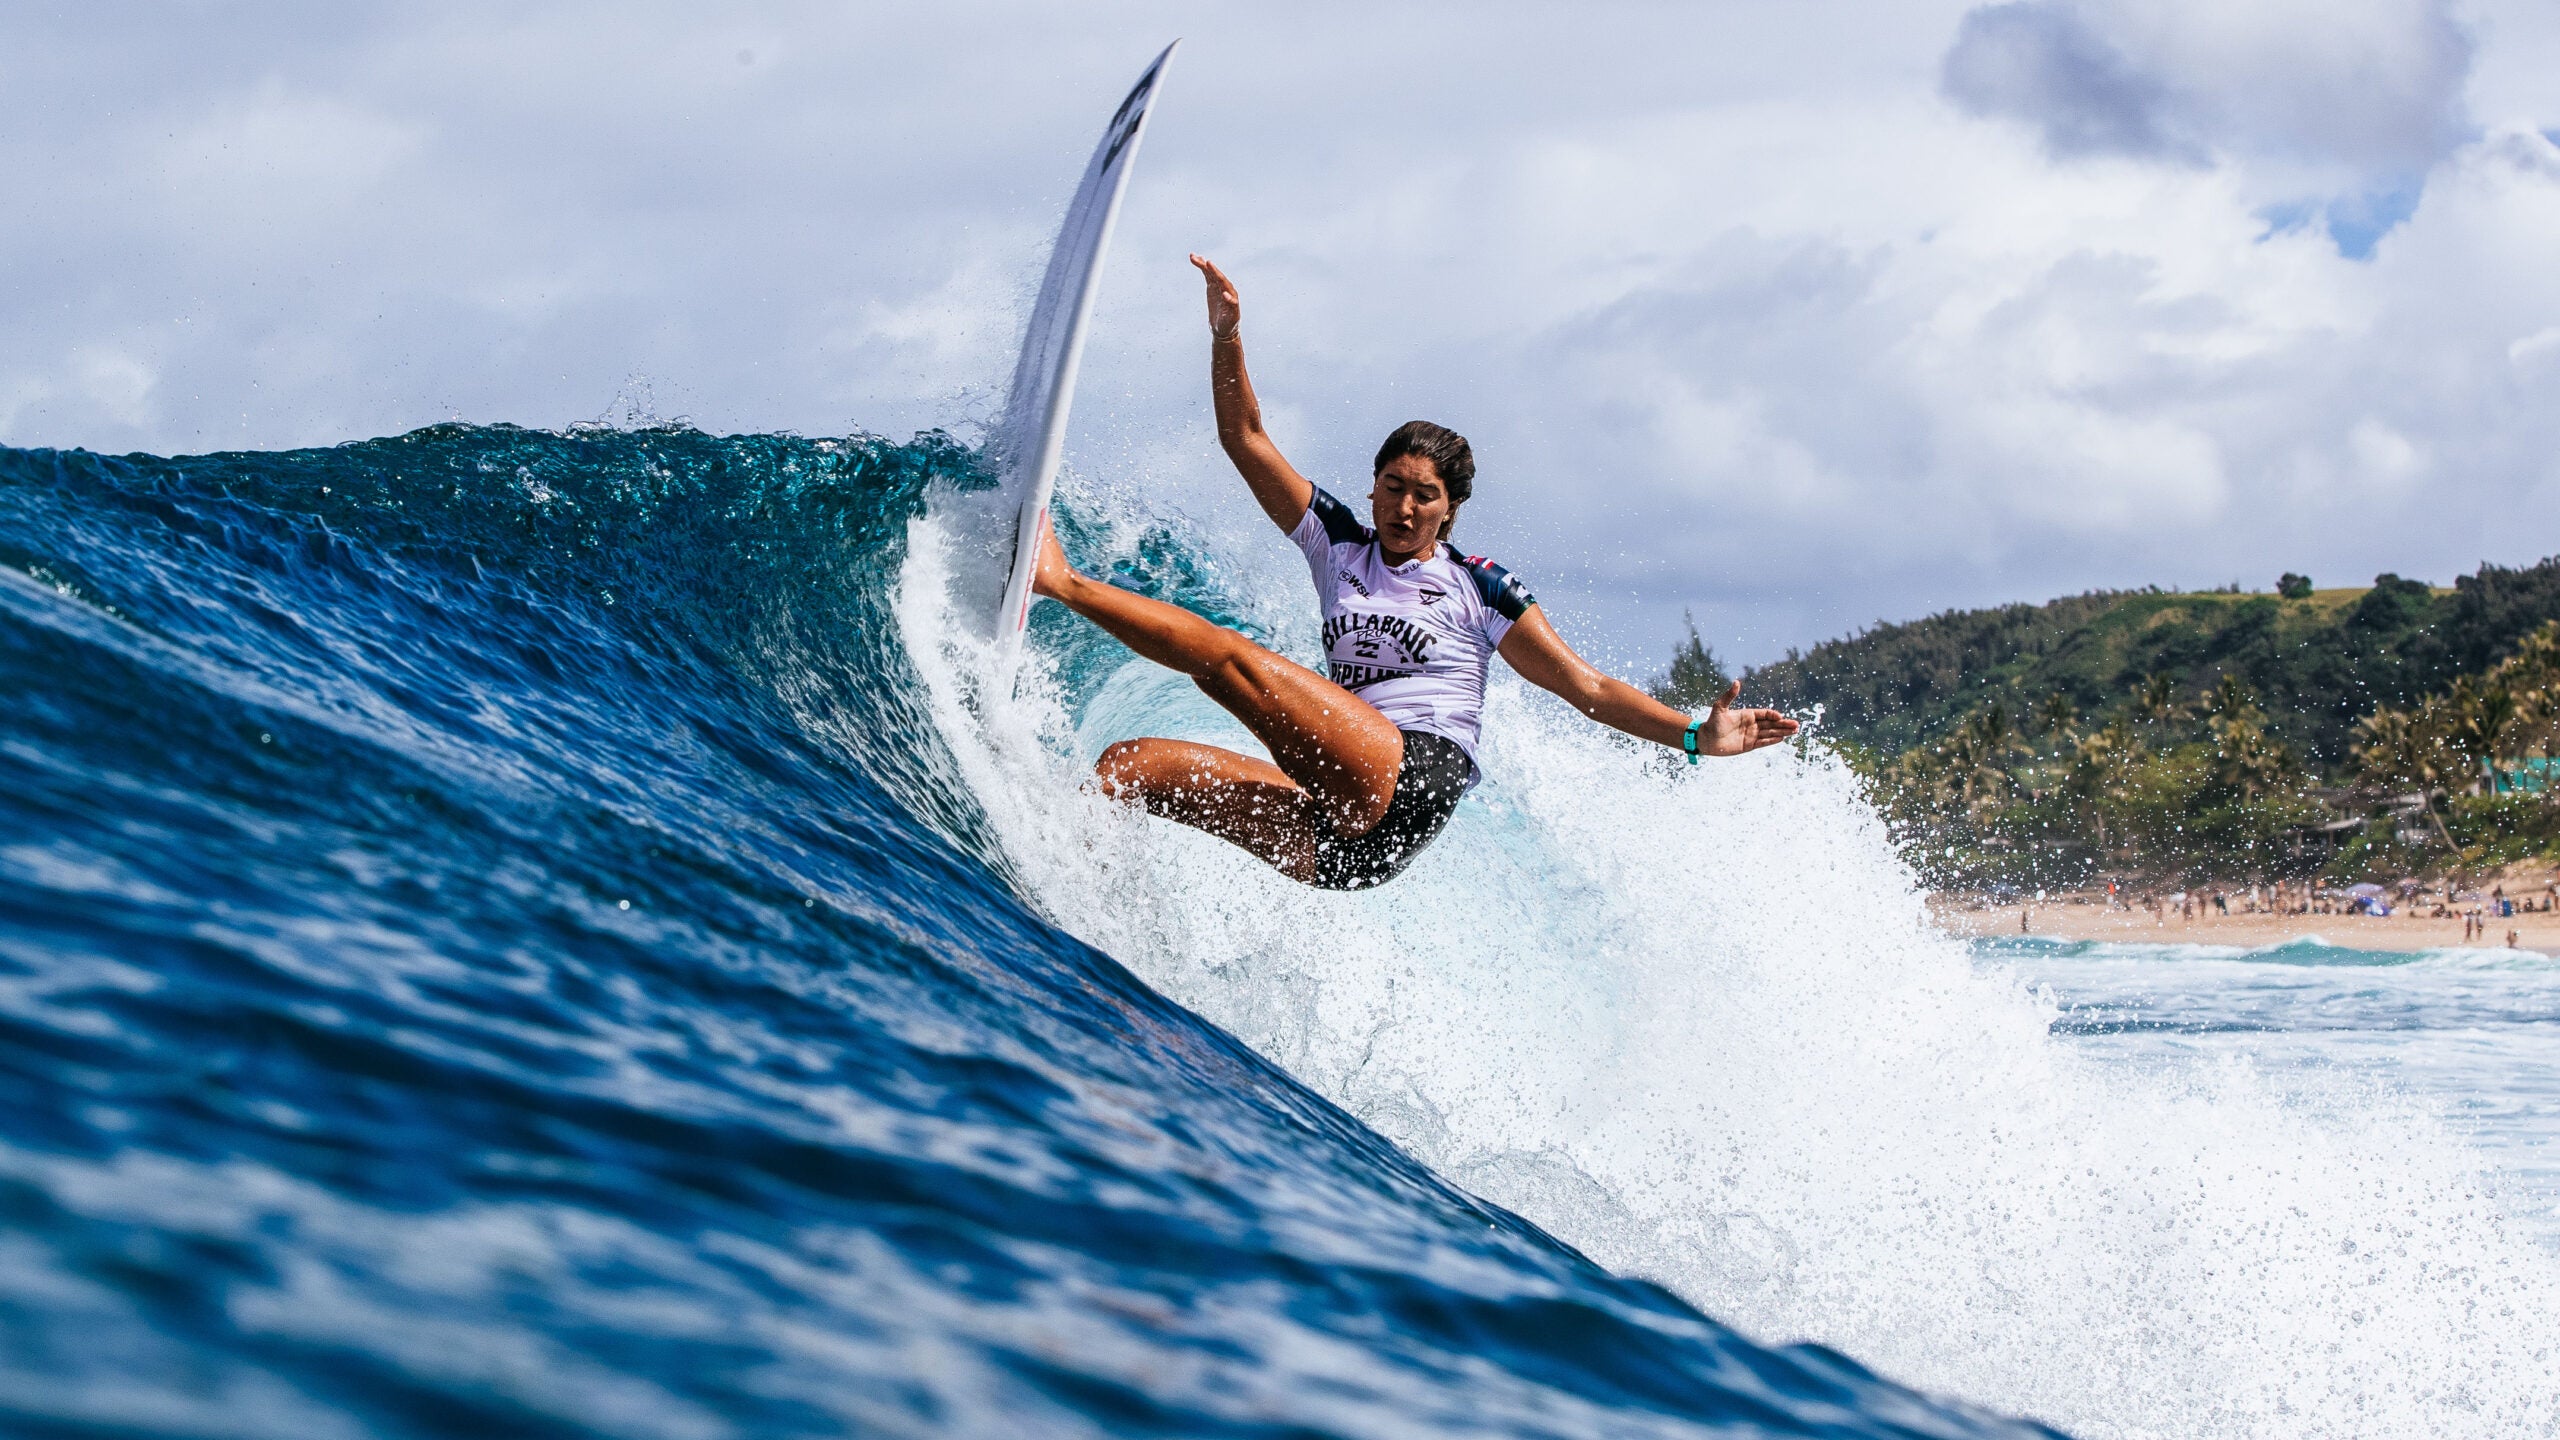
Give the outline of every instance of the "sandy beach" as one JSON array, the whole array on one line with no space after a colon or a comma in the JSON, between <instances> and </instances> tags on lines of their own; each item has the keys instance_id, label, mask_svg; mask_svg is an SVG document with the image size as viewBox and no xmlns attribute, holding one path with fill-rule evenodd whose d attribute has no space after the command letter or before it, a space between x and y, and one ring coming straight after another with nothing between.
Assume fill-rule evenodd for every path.
<instances>
[{"instance_id":1,"label":"sandy beach","mask_svg":"<svg viewBox=\"0 0 2560 1440\"><path fill-rule=\"evenodd\" d=\"M2292 915L2260 914L2200 914L2182 921L2172 907L2159 920L2143 911L2111 908L2094 901L2058 901L2029 905L1987 905L1965 896L1934 897L1930 908L1949 931L1970 936L2017 935L2023 933L2054 938L2164 944L2196 944L2256 948L2312 936L2343 947L2387 951L2422 951L2465 947L2460 916L2429 918L2414 912L2377 918L2351 913ZM2560 954L2560 914L2539 911L2503 918L2487 917L2488 935L2467 942L2471 948L2504 948L2508 930L2517 931L2517 947L2547 955Z\"/></svg>"}]
</instances>

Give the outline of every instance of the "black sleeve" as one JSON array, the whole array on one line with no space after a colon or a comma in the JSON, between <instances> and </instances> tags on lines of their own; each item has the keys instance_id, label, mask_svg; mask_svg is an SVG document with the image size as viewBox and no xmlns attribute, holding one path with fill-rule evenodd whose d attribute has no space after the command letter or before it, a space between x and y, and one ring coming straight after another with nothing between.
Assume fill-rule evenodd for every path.
<instances>
[{"instance_id":1,"label":"black sleeve","mask_svg":"<svg viewBox=\"0 0 2560 1440\"><path fill-rule=\"evenodd\" d=\"M1473 578L1485 603L1498 614L1516 623L1536 601L1519 579L1502 566L1481 556L1465 556L1459 561Z\"/></svg>"},{"instance_id":2,"label":"black sleeve","mask_svg":"<svg viewBox=\"0 0 2560 1440\"><path fill-rule=\"evenodd\" d=\"M1313 486L1310 507L1318 517L1332 544L1367 544L1375 539L1371 528L1361 522L1351 509L1320 486Z\"/></svg>"}]
</instances>

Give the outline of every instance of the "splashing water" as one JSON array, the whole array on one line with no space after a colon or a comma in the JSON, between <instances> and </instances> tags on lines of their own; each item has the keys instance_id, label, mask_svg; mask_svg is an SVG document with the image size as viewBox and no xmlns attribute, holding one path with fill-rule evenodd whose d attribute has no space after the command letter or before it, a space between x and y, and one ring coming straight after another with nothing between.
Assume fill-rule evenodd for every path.
<instances>
[{"instance_id":1,"label":"splashing water","mask_svg":"<svg viewBox=\"0 0 2560 1440\"><path fill-rule=\"evenodd\" d=\"M1297 1436L2025 1436L2032 1428L1910 1392L1833 1353L1753 1344L1655 1286L1616 1275L1455 1186L1034 911L1042 904L1130 952L1303 1071L1396 1124L1494 1189L1544 1197L1569 1154L1481 1138L1554 1085L1526 1067L1470 1109L1461 1039L1397 1018L1425 987L1459 1005L1485 973L1457 943L1396 977L1304 944L1326 910L1076 794L1072 714L1160 721L1162 696L1071 627L1044 623L1034 705L970 704L960 670L901 641L934 634L933 547L907 552L929 485L967 487L979 462L953 443L450 426L322 451L164 458L0 449L0 1433L39 1436ZM1125 556L1132 575L1210 594L1215 557L1145 536ZM1617 914L1598 873L1521 893L1519 916ZM1548 839L1525 808L1469 820L1526 877ZM1608 1015L1567 970L1503 972ZM1221 886L1213 903L1168 906L1141 878ZM1606 1169L1583 1192L1654 1224ZM1387 1041L1367 1064L1339 1049L1356 1032Z\"/></svg>"},{"instance_id":2,"label":"splashing water","mask_svg":"<svg viewBox=\"0 0 2560 1440\"><path fill-rule=\"evenodd\" d=\"M1252 744L1193 691L1054 612L1034 620L1043 660L1011 698L972 690L981 662L945 619L947 556L932 518L915 521L896 611L944 740L1024 885L1059 924L1272 1058L1443 1174L1537 1222L1613 1268L1654 1279L1763 1340L1813 1339L1913 1382L2111 1438L2549 1434L2560 1383L2560 1267L2511 1220L2473 1155L2418 1105L2349 1084L2325 1107L2237 1062L2105 1065L2054 1034L2055 1003L1927 927L1919 892L1841 765L1782 749L1690 771L1622 742L1503 675L1489 698L1484 782L1406 879L1375 893L1331 894L1293 886L1218 841L1106 804L1078 783L1103 745L1137 733ZM1230 579L1187 538L1087 492L1066 534L1073 554L1110 563L1117 579L1312 654L1305 591L1278 566Z\"/></svg>"}]
</instances>

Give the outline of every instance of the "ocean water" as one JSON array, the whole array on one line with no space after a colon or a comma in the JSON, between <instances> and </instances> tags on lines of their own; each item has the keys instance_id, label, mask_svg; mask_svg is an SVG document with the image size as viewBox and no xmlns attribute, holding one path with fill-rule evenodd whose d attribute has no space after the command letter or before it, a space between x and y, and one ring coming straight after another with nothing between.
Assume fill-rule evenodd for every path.
<instances>
[{"instance_id":1,"label":"ocean water","mask_svg":"<svg viewBox=\"0 0 2560 1440\"><path fill-rule=\"evenodd\" d=\"M2363 950L2315 937L2265 948L2004 939L1976 944L1977 955L2049 990L2063 1009L2055 1030L2130 1073L2234 1062L2254 1066L2298 1107L2346 1127L2373 1112L2415 1108L2446 1126L2482 1158L2486 1177L2540 1242L2560 1254L2560 962L2531 951L2465 947L2418 953Z\"/></svg>"},{"instance_id":2,"label":"ocean water","mask_svg":"<svg viewBox=\"0 0 2560 1440\"><path fill-rule=\"evenodd\" d=\"M2263 1043L2174 1043L2101 1018L2138 1002L2175 1026L2249 998L2179 954L2119 952L2113 981L2098 958L1970 946L1933 930L1917 885L1841 764L1787 748L1694 769L1620 740L1501 674L1490 693L1484 781L1398 885L1350 896L1298 890L1198 834L1117 811L1074 783L1090 756L1133 733L1239 740L1240 731L1177 679L1123 657L1053 606L1035 622L1045 667L1004 704L972 686L984 660L942 621L946 530L930 515L914 523L896 611L951 752L1029 895L1060 924L1323 1093L1439 1174L1537 1224L1618 1273L1648 1277L1756 1340L1813 1340L1904 1381L2095 1437L2551 1435L2560 1423L2560 1252L2550 1244L2552 1195L2529 1158L2559 1049L2531 978L2502 1001L2505 1053L2441 1084L2422 1076L2433 1002L2417 984L2376 993L2363 1014L2323 1027L2293 1012L2257 1024ZM1081 495L1070 547L1080 560L1310 657L1317 649L1297 558L1273 536L1174 533L1100 486Z\"/></svg>"},{"instance_id":3,"label":"ocean water","mask_svg":"<svg viewBox=\"0 0 2560 1440\"><path fill-rule=\"evenodd\" d=\"M2560 1290L2534 1075L2474 1083L2534 1058L2533 990L2383 985L2325 1031L2254 976L2282 961L1969 948L1930 931L1917 889L1838 765L1787 750L1693 770L1641 754L1509 682L1492 696L1485 782L1404 881L1355 896L1295 888L1213 841L1107 806L1079 783L1092 753L1128 733L1232 734L1197 695L1043 605L1020 686L994 691L946 599L976 460L952 442L446 427L326 450L166 459L0 450L0 1430L15 1435L1987 1435L2182 1436L2548 1435ZM1100 484L1068 491L1064 533L1081 561L1305 654L1314 629L1284 546L1169 525ZM2503 1013L2499 1058L2451 1076L2423 1057L2473 1003Z\"/></svg>"},{"instance_id":4,"label":"ocean water","mask_svg":"<svg viewBox=\"0 0 2560 1440\"><path fill-rule=\"evenodd\" d=\"M0 1433L17 1436L2027 1435L2028 1428L1894 1385L1827 1349L1746 1339L1656 1283L1613 1272L1424 1166L1316 1090L1063 928L987 808L905 641L909 536L935 487L966 488L975 461L952 444L450 427L327 450L164 459L0 450Z\"/></svg>"}]
</instances>

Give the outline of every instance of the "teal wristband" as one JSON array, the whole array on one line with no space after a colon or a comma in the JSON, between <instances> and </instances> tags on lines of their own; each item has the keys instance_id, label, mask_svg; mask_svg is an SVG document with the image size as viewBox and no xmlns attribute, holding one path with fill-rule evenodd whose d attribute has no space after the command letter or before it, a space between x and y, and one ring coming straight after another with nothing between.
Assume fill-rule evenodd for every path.
<instances>
[{"instance_id":1,"label":"teal wristband","mask_svg":"<svg viewBox=\"0 0 2560 1440\"><path fill-rule=\"evenodd\" d=\"M1683 736L1682 747L1690 765L1695 766L1699 761L1698 732L1700 726L1706 722L1704 718L1691 721L1684 731Z\"/></svg>"}]
</instances>

